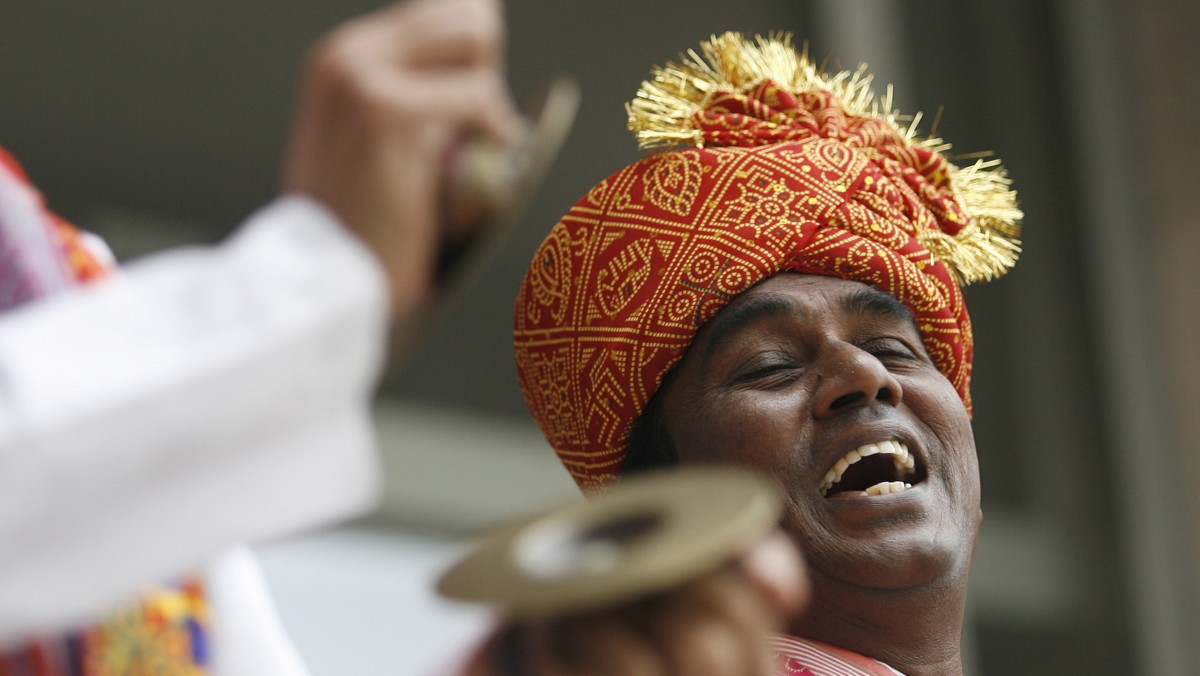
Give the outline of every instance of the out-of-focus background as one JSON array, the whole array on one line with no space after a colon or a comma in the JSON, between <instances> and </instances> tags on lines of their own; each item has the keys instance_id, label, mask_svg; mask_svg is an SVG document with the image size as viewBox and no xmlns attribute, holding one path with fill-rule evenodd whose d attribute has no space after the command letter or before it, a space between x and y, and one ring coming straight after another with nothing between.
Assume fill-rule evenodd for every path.
<instances>
[{"instance_id":1,"label":"out-of-focus background","mask_svg":"<svg viewBox=\"0 0 1200 676\"><path fill-rule=\"evenodd\" d=\"M523 409L508 342L513 298L528 258L556 217L598 180L638 157L622 108L650 69L715 32L791 30L816 58L853 68L865 60L880 83L895 83L898 108L940 117L939 132L962 152L994 150L1009 166L1027 215L1023 261L1004 281L967 290L978 339L974 391L986 515L966 636L971 674L1194 674L1200 657L1200 507L1200 310L1197 133L1200 3L1145 0L1019 0L987 3L946 0L605 0L508 0L510 73L517 101L533 101L550 78L567 73L583 84L583 108L563 156L502 254L406 369L388 380L378 408L390 484L386 505L369 522L261 547L262 561L287 623L316 674L421 674L453 653L488 620L478 611L439 603L427 589L437 570L461 550L464 536L498 520L577 495ZM6 4L0 24L0 141L20 157L57 211L104 236L125 260L168 246L216 241L274 193L298 65L309 42L337 20L377 5L369 0L291 0L178 2L50 0Z\"/></svg>"}]
</instances>

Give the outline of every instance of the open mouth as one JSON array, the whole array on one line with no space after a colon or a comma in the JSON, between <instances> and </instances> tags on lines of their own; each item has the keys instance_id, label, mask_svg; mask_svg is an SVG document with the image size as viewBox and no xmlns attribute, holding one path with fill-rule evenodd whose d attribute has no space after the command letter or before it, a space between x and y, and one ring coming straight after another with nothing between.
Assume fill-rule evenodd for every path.
<instances>
[{"instance_id":1,"label":"open mouth","mask_svg":"<svg viewBox=\"0 0 1200 676\"><path fill-rule=\"evenodd\" d=\"M835 463L834 467L827 472L819 487L822 497L830 497L845 493L864 493L869 496L879 496L902 492L909 489L920 480L915 459L903 442L888 440L866 444L849 452Z\"/></svg>"}]
</instances>

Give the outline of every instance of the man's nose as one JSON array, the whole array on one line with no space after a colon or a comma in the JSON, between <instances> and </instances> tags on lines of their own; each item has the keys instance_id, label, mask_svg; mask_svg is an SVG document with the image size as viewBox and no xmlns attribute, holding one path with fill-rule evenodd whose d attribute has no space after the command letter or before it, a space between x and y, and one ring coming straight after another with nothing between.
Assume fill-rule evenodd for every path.
<instances>
[{"instance_id":1,"label":"man's nose","mask_svg":"<svg viewBox=\"0 0 1200 676\"><path fill-rule=\"evenodd\" d=\"M815 418L825 418L878 402L893 406L898 405L903 397L902 388L894 376L877 357L848 343L838 341L825 346L819 366L820 380L813 403L813 413Z\"/></svg>"}]
</instances>

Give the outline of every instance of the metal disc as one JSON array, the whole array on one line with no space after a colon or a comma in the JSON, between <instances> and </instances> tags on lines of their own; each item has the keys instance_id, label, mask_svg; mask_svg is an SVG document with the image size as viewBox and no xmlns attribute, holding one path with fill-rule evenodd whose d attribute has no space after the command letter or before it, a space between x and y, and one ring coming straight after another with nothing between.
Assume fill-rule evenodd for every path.
<instances>
[{"instance_id":1,"label":"metal disc","mask_svg":"<svg viewBox=\"0 0 1200 676\"><path fill-rule=\"evenodd\" d=\"M776 526L783 503L774 484L744 468L710 466L679 469L640 476L620 483L610 491L495 533L442 577L437 590L449 598L493 604L512 615L531 618L588 612L672 588L720 567Z\"/></svg>"},{"instance_id":2,"label":"metal disc","mask_svg":"<svg viewBox=\"0 0 1200 676\"><path fill-rule=\"evenodd\" d=\"M580 93L578 84L571 79L561 78L552 81L538 110L524 125L520 141L511 147L504 147L478 136L466 139L447 159L444 184L446 208L444 230L458 233L444 241L437 265L438 293L409 314L406 320L393 325L388 347L390 368L384 379L391 380L399 376L399 369L414 346L424 341L438 321L458 305L499 253L519 223L522 213L537 191L567 138L579 107ZM461 218L470 221L477 218L487 226L471 231L470 223L453 223ZM454 216L459 211L474 213L474 217Z\"/></svg>"},{"instance_id":3,"label":"metal disc","mask_svg":"<svg viewBox=\"0 0 1200 676\"><path fill-rule=\"evenodd\" d=\"M561 77L552 81L535 113L525 124L519 141L511 147L503 147L481 136L469 137L447 160L445 187L447 207L445 227L450 230L466 227L479 220L489 224L474 235L450 247L439 264L439 277L444 286L442 294L453 296L456 289L470 285L496 254L518 224L522 213L538 190L565 143L577 114L581 96L579 86L573 79ZM455 216L454 211L469 211L474 217Z\"/></svg>"}]
</instances>

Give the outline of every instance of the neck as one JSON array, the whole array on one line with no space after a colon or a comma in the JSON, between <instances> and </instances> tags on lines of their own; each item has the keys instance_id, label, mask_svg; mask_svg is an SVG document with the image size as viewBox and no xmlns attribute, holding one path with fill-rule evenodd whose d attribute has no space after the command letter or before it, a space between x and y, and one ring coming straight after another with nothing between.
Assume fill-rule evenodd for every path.
<instances>
[{"instance_id":1,"label":"neck","mask_svg":"<svg viewBox=\"0 0 1200 676\"><path fill-rule=\"evenodd\" d=\"M909 676L961 676L963 672L961 656L961 636L965 607L966 580L932 583L917 589L897 591L883 591L853 587L813 570L814 599L803 617L793 623L791 629L794 634L839 646L883 662Z\"/></svg>"}]
</instances>

